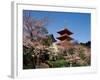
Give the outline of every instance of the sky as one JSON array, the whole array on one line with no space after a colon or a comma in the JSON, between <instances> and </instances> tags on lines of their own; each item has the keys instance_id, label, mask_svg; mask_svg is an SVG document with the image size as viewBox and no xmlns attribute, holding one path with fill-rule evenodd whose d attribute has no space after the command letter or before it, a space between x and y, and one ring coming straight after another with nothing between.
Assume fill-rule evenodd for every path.
<instances>
[{"instance_id":1,"label":"sky","mask_svg":"<svg viewBox=\"0 0 100 80\"><path fill-rule=\"evenodd\" d=\"M32 16L34 18L40 19L44 17L49 17L47 18L51 21L50 22L47 26L45 26L47 29L49 33L49 34L53 34L55 38L59 37L60 36L57 32L65 28L66 28L72 32L73 34L70 36L75 39L73 40L80 42L84 42L84 43L91 40L91 13L81 13L77 12L79 13L73 12L59 12L45 11L41 11L27 10L23 10L23 15L28 15L29 13L31 17Z\"/></svg>"}]
</instances>

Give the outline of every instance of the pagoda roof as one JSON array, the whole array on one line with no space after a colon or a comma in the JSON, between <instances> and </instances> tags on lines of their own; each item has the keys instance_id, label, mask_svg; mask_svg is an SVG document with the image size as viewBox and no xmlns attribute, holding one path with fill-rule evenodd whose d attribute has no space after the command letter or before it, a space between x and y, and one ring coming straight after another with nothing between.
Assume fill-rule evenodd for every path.
<instances>
[{"instance_id":1,"label":"pagoda roof","mask_svg":"<svg viewBox=\"0 0 100 80\"><path fill-rule=\"evenodd\" d=\"M67 34L69 35L74 34L66 28L63 29L63 30L56 32L59 33L60 35Z\"/></svg>"},{"instance_id":2,"label":"pagoda roof","mask_svg":"<svg viewBox=\"0 0 100 80\"><path fill-rule=\"evenodd\" d=\"M63 35L59 37L56 38L59 39L60 41L67 40L69 41L72 40L74 39L70 37L66 34L64 35Z\"/></svg>"}]
</instances>

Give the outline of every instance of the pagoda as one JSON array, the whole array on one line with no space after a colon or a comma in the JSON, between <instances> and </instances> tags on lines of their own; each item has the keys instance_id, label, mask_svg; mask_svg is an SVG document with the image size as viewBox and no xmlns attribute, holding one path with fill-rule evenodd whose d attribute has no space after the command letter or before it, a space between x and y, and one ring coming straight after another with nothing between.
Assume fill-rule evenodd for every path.
<instances>
[{"instance_id":1,"label":"pagoda","mask_svg":"<svg viewBox=\"0 0 100 80\"><path fill-rule=\"evenodd\" d=\"M71 38L71 36L73 33L66 28L64 28L64 29L57 32L59 35L60 33L60 37L57 37L58 41L59 39L58 45L63 46L65 48L67 48L71 46L71 40L73 40L73 38Z\"/></svg>"}]
</instances>

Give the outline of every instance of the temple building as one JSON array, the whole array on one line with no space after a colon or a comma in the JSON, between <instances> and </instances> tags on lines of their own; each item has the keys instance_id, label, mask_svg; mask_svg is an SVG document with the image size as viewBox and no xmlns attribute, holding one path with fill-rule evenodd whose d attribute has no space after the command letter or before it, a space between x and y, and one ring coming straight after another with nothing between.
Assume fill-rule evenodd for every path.
<instances>
[{"instance_id":1,"label":"temple building","mask_svg":"<svg viewBox=\"0 0 100 80\"><path fill-rule=\"evenodd\" d=\"M64 29L57 32L57 33L61 35L58 37L57 38L59 41L57 44L65 48L66 49L70 48L72 46L71 41L74 39L70 37L72 36L70 35L74 34L66 28L64 28Z\"/></svg>"}]
</instances>

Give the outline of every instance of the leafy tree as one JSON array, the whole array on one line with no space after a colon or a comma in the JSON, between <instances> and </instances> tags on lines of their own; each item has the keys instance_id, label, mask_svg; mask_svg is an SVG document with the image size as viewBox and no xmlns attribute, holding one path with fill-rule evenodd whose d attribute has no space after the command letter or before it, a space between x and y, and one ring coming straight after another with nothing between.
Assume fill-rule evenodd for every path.
<instances>
[{"instance_id":1,"label":"leafy tree","mask_svg":"<svg viewBox=\"0 0 100 80\"><path fill-rule=\"evenodd\" d=\"M24 14L23 21L23 26L24 24L23 29L24 35L26 38L25 34L26 35L32 40L38 40L39 42L40 38L43 38L47 33L48 35L48 32L45 26L47 26L49 22L49 21L48 17L44 17L41 19L36 19L31 16L27 16L29 15L25 16Z\"/></svg>"},{"instance_id":2,"label":"leafy tree","mask_svg":"<svg viewBox=\"0 0 100 80\"><path fill-rule=\"evenodd\" d=\"M85 43L80 43L80 44L89 48L91 48L91 41L89 41Z\"/></svg>"},{"instance_id":3,"label":"leafy tree","mask_svg":"<svg viewBox=\"0 0 100 80\"><path fill-rule=\"evenodd\" d=\"M43 45L50 46L52 44L52 40L50 36L47 36L47 38L43 39L42 42Z\"/></svg>"}]
</instances>

